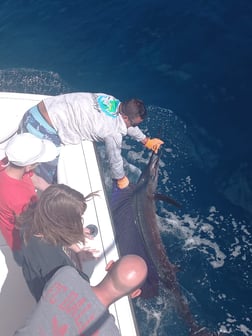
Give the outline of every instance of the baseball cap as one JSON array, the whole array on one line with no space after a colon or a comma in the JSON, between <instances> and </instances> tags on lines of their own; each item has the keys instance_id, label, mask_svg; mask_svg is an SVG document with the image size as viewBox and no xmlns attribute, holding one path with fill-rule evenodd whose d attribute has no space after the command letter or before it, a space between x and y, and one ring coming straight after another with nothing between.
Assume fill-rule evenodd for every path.
<instances>
[{"instance_id":1,"label":"baseball cap","mask_svg":"<svg viewBox=\"0 0 252 336\"><path fill-rule=\"evenodd\" d=\"M56 146L51 141L39 138L29 133L21 133L23 134L18 134L13 137L7 144L5 151L8 161L18 166L22 166L22 167L33 164L38 163L46 162L54 160L58 154L58 150Z\"/></svg>"}]
</instances>

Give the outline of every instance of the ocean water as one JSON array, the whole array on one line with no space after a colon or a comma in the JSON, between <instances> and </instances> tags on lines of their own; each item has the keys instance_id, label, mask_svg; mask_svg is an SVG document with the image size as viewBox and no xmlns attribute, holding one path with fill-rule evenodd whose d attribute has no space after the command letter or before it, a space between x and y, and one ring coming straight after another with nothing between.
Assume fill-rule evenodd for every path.
<instances>
[{"instance_id":1,"label":"ocean water","mask_svg":"<svg viewBox=\"0 0 252 336\"><path fill-rule=\"evenodd\" d=\"M251 279L252 168L251 149L251 110L252 2L248 0L211 1L183 0L175 2L159 0L119 1L75 0L71 1L53 0L2 0L0 6L0 91L13 91L50 94L57 94L72 91L107 92L123 100L135 96L143 99L148 107L149 117L140 127L148 134L161 137L165 142L162 151L158 191L168 194L183 204L179 210L162 203L157 204L159 228L169 257L178 267L177 277L196 320L210 330L219 331L234 336L252 336ZM176 313L176 303L171 293L162 288L160 297L151 301L136 300L134 304L141 336L188 336L183 322ZM141 146L126 139L123 148L123 154L130 178L134 181L148 160L148 153Z\"/></svg>"}]
</instances>

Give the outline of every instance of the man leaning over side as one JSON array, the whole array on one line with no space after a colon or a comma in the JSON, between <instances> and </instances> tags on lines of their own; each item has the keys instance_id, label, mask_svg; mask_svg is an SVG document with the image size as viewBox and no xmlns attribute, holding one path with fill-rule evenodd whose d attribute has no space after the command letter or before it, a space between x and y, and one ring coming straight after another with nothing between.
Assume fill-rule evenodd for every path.
<instances>
[{"instance_id":1,"label":"man leaning over side","mask_svg":"<svg viewBox=\"0 0 252 336\"><path fill-rule=\"evenodd\" d=\"M122 102L116 98L110 95L102 93L76 92L46 98L26 112L21 122L19 132L29 132L39 137L51 140L57 146L64 144L79 144L82 140L86 140L100 142L104 142L109 163L110 163L112 179L117 180L117 184L119 188L124 188L128 186L129 181L125 174L121 153L122 141L123 137L127 135L140 142L147 148L156 152L163 143L163 141L157 138L152 139L148 137L140 130L138 126L147 116L147 111L142 100L136 99L132 99ZM57 159L51 164L50 183L56 182L56 171Z\"/></svg>"}]
</instances>

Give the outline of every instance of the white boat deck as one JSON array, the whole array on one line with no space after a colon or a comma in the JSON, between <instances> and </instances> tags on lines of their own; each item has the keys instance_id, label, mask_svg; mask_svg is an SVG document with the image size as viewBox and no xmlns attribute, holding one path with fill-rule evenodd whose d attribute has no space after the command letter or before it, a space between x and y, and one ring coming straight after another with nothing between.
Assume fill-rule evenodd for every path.
<instances>
[{"instance_id":1,"label":"white boat deck","mask_svg":"<svg viewBox=\"0 0 252 336\"><path fill-rule=\"evenodd\" d=\"M111 260L117 260L119 256L117 248L114 241L114 234L107 202L97 161L93 143L84 140L81 144L75 145L63 146L61 151L58 168L58 182L66 184L86 195L91 192L95 191L99 191L99 197L95 197L88 202L88 206L84 216L84 226L91 224L95 225L98 229L98 235L87 244L92 248L98 250L97 257L98 258L83 262L83 270L90 276L91 284L94 285L100 281L105 274L105 265ZM2 237L0 237L0 265L1 269L0 278L0 325L1 335L6 336L12 336L14 331L21 326L34 307L35 303L27 288L22 275L21 269L16 265L9 248L5 243ZM34 105L41 100L44 96L27 94L5 93L0 93L0 113L3 121L3 113L8 117L5 126L0 122L0 159L2 159L5 145L4 139L12 135L15 131L23 115L28 108ZM126 296L110 307L110 312L114 315L122 336L133 336L138 335L138 333L130 300ZM8 121L12 118L12 122Z\"/></svg>"}]
</instances>

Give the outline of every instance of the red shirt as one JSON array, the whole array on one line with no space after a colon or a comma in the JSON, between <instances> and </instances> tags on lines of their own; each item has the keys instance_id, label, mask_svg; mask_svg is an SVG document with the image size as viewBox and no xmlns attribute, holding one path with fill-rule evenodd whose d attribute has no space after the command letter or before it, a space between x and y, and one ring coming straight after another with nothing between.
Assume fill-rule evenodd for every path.
<instances>
[{"instance_id":1,"label":"red shirt","mask_svg":"<svg viewBox=\"0 0 252 336\"><path fill-rule=\"evenodd\" d=\"M23 176L22 180L18 180L7 175L5 169L0 172L0 229L4 238L11 249L15 250L19 250L21 246L19 232L14 225L15 215L19 215L23 210L24 206L28 204L33 197L36 197L35 187L34 186L31 179L32 174L28 173Z\"/></svg>"}]
</instances>

